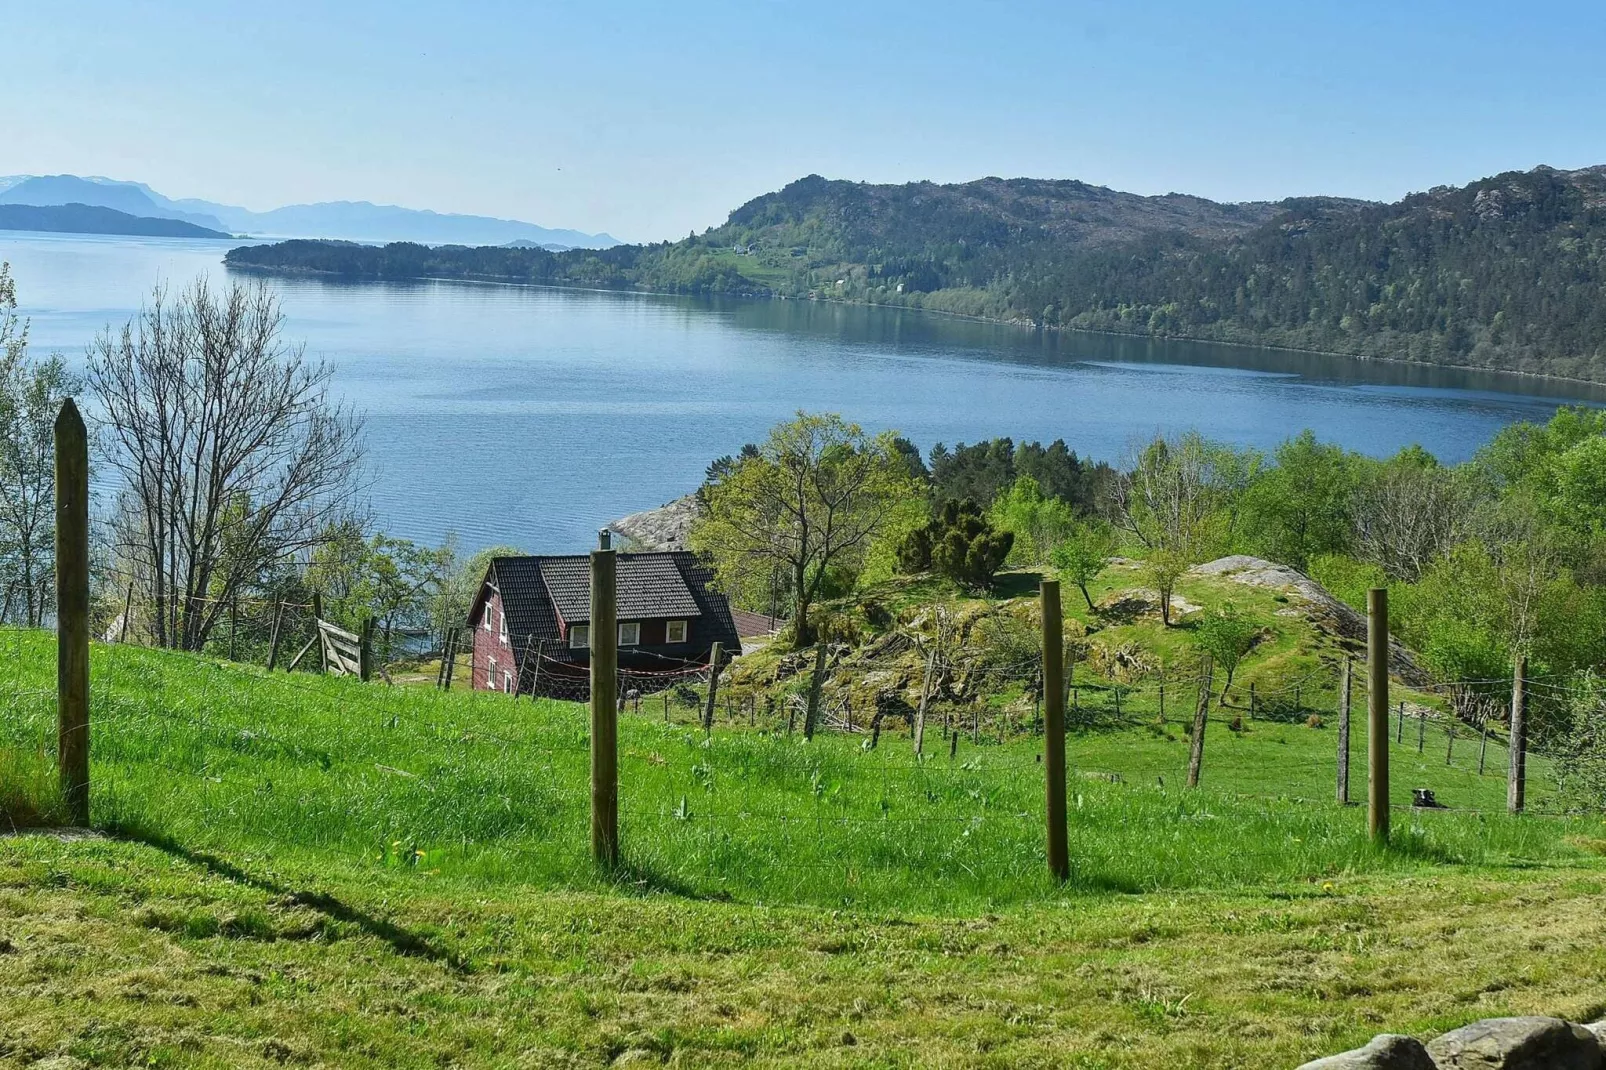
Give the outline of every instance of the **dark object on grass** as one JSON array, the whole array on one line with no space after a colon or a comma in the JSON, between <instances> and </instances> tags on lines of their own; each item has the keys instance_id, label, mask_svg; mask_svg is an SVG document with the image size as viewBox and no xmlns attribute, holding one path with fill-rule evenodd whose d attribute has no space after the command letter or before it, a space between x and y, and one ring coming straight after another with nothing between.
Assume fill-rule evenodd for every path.
<instances>
[{"instance_id":1,"label":"dark object on grass","mask_svg":"<svg viewBox=\"0 0 1606 1070\"><path fill-rule=\"evenodd\" d=\"M1413 789L1413 807L1422 808L1446 808L1444 804L1437 801L1433 790L1424 788Z\"/></svg>"},{"instance_id":2,"label":"dark object on grass","mask_svg":"<svg viewBox=\"0 0 1606 1070\"><path fill-rule=\"evenodd\" d=\"M1412 1036L1385 1034L1376 1037L1363 1048L1304 1063L1298 1070L1436 1070L1434 1062L1422 1044Z\"/></svg>"}]
</instances>

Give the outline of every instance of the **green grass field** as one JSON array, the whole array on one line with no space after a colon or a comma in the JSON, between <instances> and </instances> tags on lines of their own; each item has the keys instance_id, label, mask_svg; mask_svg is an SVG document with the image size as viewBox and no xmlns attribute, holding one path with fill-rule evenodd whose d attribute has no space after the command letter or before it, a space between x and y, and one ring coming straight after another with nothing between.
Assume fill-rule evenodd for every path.
<instances>
[{"instance_id":1,"label":"green grass field","mask_svg":"<svg viewBox=\"0 0 1606 1070\"><path fill-rule=\"evenodd\" d=\"M1588 1016L1606 1006L1606 820L1504 816L1503 749L1478 777L1474 743L1445 766L1442 731L1419 757L1413 737L1393 749L1395 802L1426 785L1457 810L1396 810L1393 848L1367 844L1364 809L1334 804L1334 732L1291 721L1209 726L1202 788L1182 789L1188 742L1176 722L1082 732L1070 738L1072 882L1056 887L1044 876L1040 741L1028 731L947 749L931 729L923 762L898 730L867 751L860 738L826 733L809 745L773 726L720 725L709 739L691 724L666 724L652 702L620 724L622 870L604 875L586 857L587 743L583 707L283 674L137 648L95 645L92 652L94 815L104 841L18 835L0 842L0 958L13 966L0 1011L11 1025L0 1063L62 1056L90 1065L597 1065L618 1061L846 1065L1279 1066L1392 1029L1426 1032L1505 1010ZM54 657L49 635L0 631L0 726L10 813L49 809ZM1354 798L1364 796L1362 734L1357 723ZM1546 801L1549 770L1535 762L1532 801Z\"/></svg>"}]
</instances>

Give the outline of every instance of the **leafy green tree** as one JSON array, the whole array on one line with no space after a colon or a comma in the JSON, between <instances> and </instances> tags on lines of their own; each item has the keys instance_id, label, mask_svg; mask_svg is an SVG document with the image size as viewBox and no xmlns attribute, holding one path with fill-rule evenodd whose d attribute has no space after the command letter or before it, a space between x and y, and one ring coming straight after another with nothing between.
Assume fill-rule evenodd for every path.
<instances>
[{"instance_id":1,"label":"leafy green tree","mask_svg":"<svg viewBox=\"0 0 1606 1070\"><path fill-rule=\"evenodd\" d=\"M4 592L0 621L7 619L17 607L23 624L38 628L54 602L54 421L64 399L78 391L81 384L58 355L34 361L27 352L28 325L18 317L15 287L7 265L0 263L0 586Z\"/></svg>"},{"instance_id":2,"label":"leafy green tree","mask_svg":"<svg viewBox=\"0 0 1606 1070\"><path fill-rule=\"evenodd\" d=\"M1202 651L1210 656L1214 664L1226 673L1220 700L1225 701L1235 674L1245 657L1251 652L1258 641L1262 630L1261 625L1239 611L1230 601L1218 611L1207 615L1194 626L1193 641Z\"/></svg>"},{"instance_id":3,"label":"leafy green tree","mask_svg":"<svg viewBox=\"0 0 1606 1070\"><path fill-rule=\"evenodd\" d=\"M1014 537L1013 559L1022 564L1037 565L1046 563L1054 547L1069 535L1076 525L1077 517L1071 506L1063 500L1045 496L1036 480L1029 476L1021 476L1000 493L988 511L988 518L993 527L1010 532Z\"/></svg>"},{"instance_id":4,"label":"leafy green tree","mask_svg":"<svg viewBox=\"0 0 1606 1070\"><path fill-rule=\"evenodd\" d=\"M1089 586L1105 568L1115 547L1114 533L1105 522L1097 520L1080 522L1051 552L1050 561L1059 571L1061 576L1071 580L1083 595L1090 612L1096 608L1089 592Z\"/></svg>"},{"instance_id":5,"label":"leafy green tree","mask_svg":"<svg viewBox=\"0 0 1606 1070\"><path fill-rule=\"evenodd\" d=\"M811 646L816 637L809 611L829 578L857 568L898 501L918 493L890 433L872 437L835 414L815 415L800 412L795 419L776 426L754 456L740 460L730 475L709 489L706 508L690 533L691 545L712 561L722 586L741 595L762 593L778 570L789 581L794 643Z\"/></svg>"},{"instance_id":6,"label":"leafy green tree","mask_svg":"<svg viewBox=\"0 0 1606 1070\"><path fill-rule=\"evenodd\" d=\"M1351 528L1350 517L1354 478L1349 458L1340 447L1320 444L1309 429L1281 444L1274 453L1274 464L1261 469L1244 494L1244 528L1258 554L1307 572L1311 561L1319 555L1344 552L1349 547Z\"/></svg>"}]
</instances>

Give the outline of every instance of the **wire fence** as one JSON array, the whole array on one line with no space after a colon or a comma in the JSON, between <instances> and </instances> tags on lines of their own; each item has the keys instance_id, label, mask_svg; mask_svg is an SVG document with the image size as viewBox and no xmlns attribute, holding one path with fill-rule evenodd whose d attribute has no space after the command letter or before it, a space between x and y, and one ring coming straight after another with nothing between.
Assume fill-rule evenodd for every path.
<instances>
[{"instance_id":1,"label":"wire fence","mask_svg":"<svg viewBox=\"0 0 1606 1070\"><path fill-rule=\"evenodd\" d=\"M723 667L710 705L711 666L693 661L621 672L620 823L633 865L706 889L723 881L760 882L771 895L797 895L822 873L841 883L929 880L992 885L1042 869L1042 678L1039 658L987 662L912 648L867 659L841 649L826 665L812 727L816 746L804 746L812 673L802 669L780 679L750 679L740 661ZM137 646L96 643L91 654L92 732L97 769L109 770L102 798L117 816L160 813L198 829L234 824L386 850L392 840L510 851L528 863L553 844L582 853L585 785L588 680L560 661L542 664L553 701L501 695L447 695L427 686L321 681L303 665L291 674L207 656L190 659L183 675ZM1216 819L1237 822L1244 835L1298 842L1344 820L1336 803L1341 668L1326 663L1294 674L1224 687L1184 668L1121 682L1073 670L1067 684L1072 841L1079 858L1096 858L1137 829L1163 842L1176 824ZM1397 807L1430 821L1431 810L1412 806L1412 789L1432 791L1437 811L1503 815L1509 757L1504 718L1489 690L1508 681L1455 681L1407 690L1390 708L1389 741ZM56 746L49 636L0 630L0 657L16 668L0 691L0 745L16 757L10 768L48 768ZM1579 813L1557 788L1556 770L1567 757L1540 734L1528 751L1528 814L1549 817ZM1357 796L1364 795L1365 692L1357 662L1350 704ZM1202 793L1182 788L1200 702L1205 703ZM1530 680L1537 707L1579 696L1567 681ZM170 780L166 802L150 784L153 771ZM1111 857L1108 869L1139 864Z\"/></svg>"}]
</instances>

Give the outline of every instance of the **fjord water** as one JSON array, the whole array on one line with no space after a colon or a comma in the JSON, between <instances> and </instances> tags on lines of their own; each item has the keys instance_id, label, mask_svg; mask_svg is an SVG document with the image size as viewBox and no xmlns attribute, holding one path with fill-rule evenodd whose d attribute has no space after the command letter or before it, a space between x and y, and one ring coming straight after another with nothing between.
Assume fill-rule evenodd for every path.
<instances>
[{"instance_id":1,"label":"fjord water","mask_svg":"<svg viewBox=\"0 0 1606 1070\"><path fill-rule=\"evenodd\" d=\"M537 552L576 551L593 544L595 528L625 513L655 506L695 488L711 458L736 451L797 410L836 411L872 430L896 429L923 448L1008 434L1019 440L1063 438L1081 455L1118 462L1133 442L1154 432L1196 428L1207 436L1266 449L1309 426L1322 438L1376 456L1418 442L1445 461L1463 461L1507 422L1546 419L1560 403L1600 400L1599 392L1581 385L1212 345L1035 331L906 311L787 301L720 300L451 282L359 283L294 278L268 280L282 294L288 336L335 366L336 392L366 416L371 501L378 524L393 534L434 542L455 530L467 549L507 543ZM221 255L233 243L0 233L0 260L10 261L36 352L59 351L78 364L97 331L126 322L160 281L177 288L202 273L227 282Z\"/></svg>"}]
</instances>

